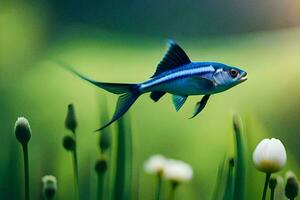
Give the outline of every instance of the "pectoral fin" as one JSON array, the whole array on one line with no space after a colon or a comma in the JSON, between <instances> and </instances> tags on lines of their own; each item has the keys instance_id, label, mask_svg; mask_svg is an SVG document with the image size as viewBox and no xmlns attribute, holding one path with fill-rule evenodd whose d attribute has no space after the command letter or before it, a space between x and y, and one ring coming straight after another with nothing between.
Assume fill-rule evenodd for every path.
<instances>
[{"instance_id":1,"label":"pectoral fin","mask_svg":"<svg viewBox=\"0 0 300 200\"><path fill-rule=\"evenodd\" d=\"M166 94L166 92L156 91L158 92L153 92L150 94L150 98L154 101L157 102L162 96Z\"/></svg>"},{"instance_id":2,"label":"pectoral fin","mask_svg":"<svg viewBox=\"0 0 300 200\"><path fill-rule=\"evenodd\" d=\"M175 106L176 111L180 111L179 110L183 105L185 102L187 98L187 96L173 95L172 97L174 106Z\"/></svg>"},{"instance_id":3,"label":"pectoral fin","mask_svg":"<svg viewBox=\"0 0 300 200\"><path fill-rule=\"evenodd\" d=\"M204 108L205 107L208 100L210 96L211 95L206 95L204 96L203 96L201 100L198 102L197 102L194 113L192 117L189 119L193 118L201 112Z\"/></svg>"}]
</instances>

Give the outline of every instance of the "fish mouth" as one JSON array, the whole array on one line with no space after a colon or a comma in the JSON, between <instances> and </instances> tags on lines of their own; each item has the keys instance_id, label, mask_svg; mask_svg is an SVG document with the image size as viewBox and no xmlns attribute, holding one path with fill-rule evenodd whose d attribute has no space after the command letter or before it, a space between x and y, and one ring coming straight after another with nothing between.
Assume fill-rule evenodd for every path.
<instances>
[{"instance_id":1,"label":"fish mouth","mask_svg":"<svg viewBox=\"0 0 300 200\"><path fill-rule=\"evenodd\" d=\"M247 80L247 72L245 72L241 75L240 82L243 82Z\"/></svg>"}]
</instances>

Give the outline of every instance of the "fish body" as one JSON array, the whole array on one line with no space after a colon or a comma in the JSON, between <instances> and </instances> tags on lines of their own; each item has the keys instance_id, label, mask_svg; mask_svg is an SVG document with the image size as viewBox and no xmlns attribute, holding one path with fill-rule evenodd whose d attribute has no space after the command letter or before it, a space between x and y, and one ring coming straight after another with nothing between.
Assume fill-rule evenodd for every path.
<instances>
[{"instance_id":1,"label":"fish body","mask_svg":"<svg viewBox=\"0 0 300 200\"><path fill-rule=\"evenodd\" d=\"M195 95L204 95L200 101L196 105L192 118L199 114L205 107L211 95L225 91L247 80L247 73L239 68L216 62L192 62L182 48L173 41L169 41L169 49L157 67L156 71L150 79L144 82L135 84L121 83L106 83L93 80L82 75L63 63L57 62L60 65L68 69L81 78L99 87L112 93L120 95L117 104L115 112L111 120L106 124L97 130L102 130L124 115L141 94L150 93L150 98L156 102L166 94L172 94L173 103L177 111L183 106L188 96Z\"/></svg>"},{"instance_id":2,"label":"fish body","mask_svg":"<svg viewBox=\"0 0 300 200\"><path fill-rule=\"evenodd\" d=\"M230 88L239 83L238 81L232 82L231 80L232 78L227 76L226 74L222 74L223 70L228 70L233 69L233 67L229 67L221 63L213 62L192 62L177 68L167 71L156 76L149 80L139 84L139 92L144 93L158 91L163 91L172 94L184 96L213 94L217 93L222 92ZM245 77L246 73L240 70L240 73ZM247 79L241 79L242 82ZM240 69L234 68L236 70Z\"/></svg>"}]
</instances>

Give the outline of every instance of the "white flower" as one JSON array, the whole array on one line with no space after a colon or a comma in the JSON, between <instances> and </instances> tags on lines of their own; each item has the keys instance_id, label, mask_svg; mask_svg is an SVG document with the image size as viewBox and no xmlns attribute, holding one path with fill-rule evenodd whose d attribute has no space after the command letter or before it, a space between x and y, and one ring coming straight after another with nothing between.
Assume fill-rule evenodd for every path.
<instances>
[{"instance_id":1,"label":"white flower","mask_svg":"<svg viewBox=\"0 0 300 200\"><path fill-rule=\"evenodd\" d=\"M57 190L57 180L55 176L50 175L46 175L42 177L43 191L43 195L48 199L52 199L54 196Z\"/></svg>"},{"instance_id":2,"label":"white flower","mask_svg":"<svg viewBox=\"0 0 300 200\"><path fill-rule=\"evenodd\" d=\"M17 125L29 126L30 128L28 120L24 117L18 117L16 122L16 126Z\"/></svg>"},{"instance_id":3,"label":"white flower","mask_svg":"<svg viewBox=\"0 0 300 200\"><path fill-rule=\"evenodd\" d=\"M44 186L48 186L50 185L54 187L55 188L57 188L57 180L55 176L51 175L46 175L42 177L42 182Z\"/></svg>"},{"instance_id":4,"label":"white flower","mask_svg":"<svg viewBox=\"0 0 300 200\"><path fill-rule=\"evenodd\" d=\"M253 154L253 160L255 165L257 169L263 172L270 173L272 173L280 170L285 164L287 159L286 152L284 145L282 144L280 140L272 138L273 139L265 139L260 142L256 147Z\"/></svg>"},{"instance_id":5,"label":"white flower","mask_svg":"<svg viewBox=\"0 0 300 200\"><path fill-rule=\"evenodd\" d=\"M160 155L152 155L145 163L144 168L147 173L154 174L158 174L162 175L165 171L167 160L164 156Z\"/></svg>"},{"instance_id":6,"label":"white flower","mask_svg":"<svg viewBox=\"0 0 300 200\"><path fill-rule=\"evenodd\" d=\"M188 164L182 161L177 160L169 159L166 166L164 177L168 180L178 183L183 182L187 182L191 179L193 175L193 171L191 166Z\"/></svg>"},{"instance_id":7,"label":"white flower","mask_svg":"<svg viewBox=\"0 0 300 200\"><path fill-rule=\"evenodd\" d=\"M15 135L18 141L23 145L28 143L31 137L31 129L28 120L24 117L18 117L15 123Z\"/></svg>"}]
</instances>

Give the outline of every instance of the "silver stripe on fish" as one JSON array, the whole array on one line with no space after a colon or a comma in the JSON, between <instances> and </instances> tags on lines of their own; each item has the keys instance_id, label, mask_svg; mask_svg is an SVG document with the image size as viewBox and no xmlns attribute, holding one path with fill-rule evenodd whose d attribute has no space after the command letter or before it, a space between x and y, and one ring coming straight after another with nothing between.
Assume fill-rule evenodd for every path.
<instances>
[{"instance_id":1,"label":"silver stripe on fish","mask_svg":"<svg viewBox=\"0 0 300 200\"><path fill-rule=\"evenodd\" d=\"M174 79L185 76L188 76L194 74L199 74L203 73L214 72L215 70L211 65L210 66L204 67L190 68L178 71L162 77L155 79L155 78L147 82L143 83L142 83L140 88L142 89L154 86L154 85L163 83L164 82Z\"/></svg>"}]
</instances>

